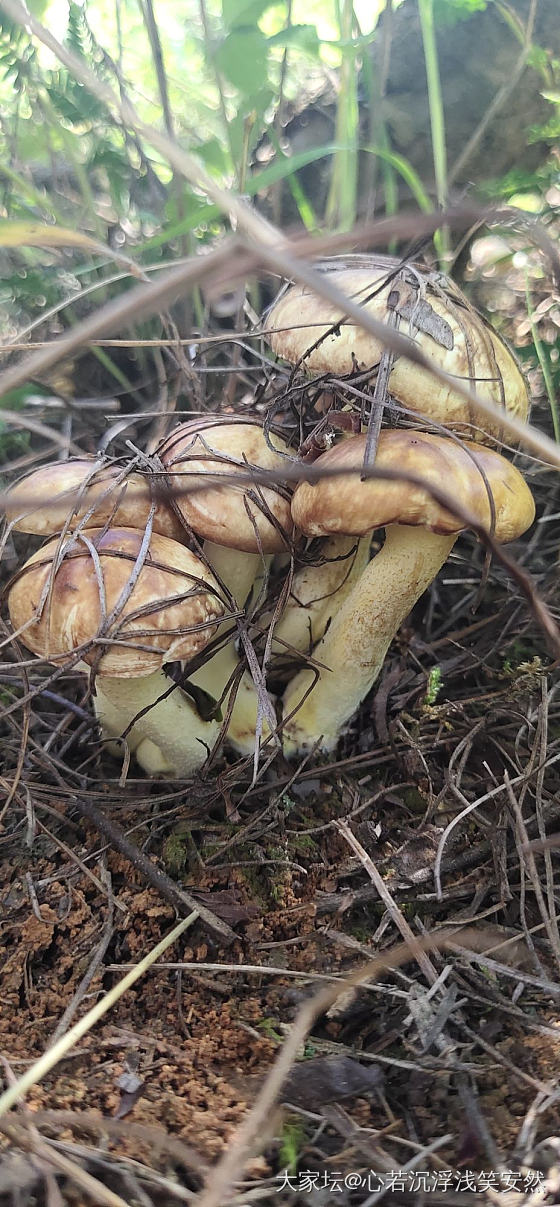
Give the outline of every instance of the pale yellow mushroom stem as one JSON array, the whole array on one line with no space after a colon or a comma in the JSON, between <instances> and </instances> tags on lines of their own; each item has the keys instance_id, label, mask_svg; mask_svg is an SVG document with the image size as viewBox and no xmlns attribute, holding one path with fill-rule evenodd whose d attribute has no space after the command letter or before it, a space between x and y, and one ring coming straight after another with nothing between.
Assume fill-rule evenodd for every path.
<instances>
[{"instance_id":1,"label":"pale yellow mushroom stem","mask_svg":"<svg viewBox=\"0 0 560 1207\"><path fill-rule=\"evenodd\" d=\"M205 540L203 548L211 568L231 594L238 606L243 608L257 578L263 574L263 556L259 553L251 553L243 552L217 544L209 540ZM266 557L267 562L271 559Z\"/></svg>"},{"instance_id":2,"label":"pale yellow mushroom stem","mask_svg":"<svg viewBox=\"0 0 560 1207\"><path fill-rule=\"evenodd\" d=\"M379 675L389 646L400 626L414 605L436 576L452 550L458 534L436 534L424 528L393 525L387 529L385 544L368 566L341 608L334 614L330 628L313 651L313 659L327 667L318 674L312 669L304 669L290 682L284 695L283 712L286 719L295 710L295 714L284 726L284 751L289 756L307 750L318 742L322 750L333 751L344 728Z\"/></svg>"},{"instance_id":3,"label":"pale yellow mushroom stem","mask_svg":"<svg viewBox=\"0 0 560 1207\"><path fill-rule=\"evenodd\" d=\"M162 699L159 699L174 685L162 670L147 676L120 679L99 676L96 680L94 706L104 737L111 739L121 738L128 725L145 707L149 710L135 722L125 739L128 748L142 768L150 775L164 774L180 778L187 777L200 768L218 737L220 726L217 721L205 722L200 718L194 705L178 687ZM124 742L111 742L110 750L118 757L124 753Z\"/></svg>"},{"instance_id":4,"label":"pale yellow mushroom stem","mask_svg":"<svg viewBox=\"0 0 560 1207\"><path fill-rule=\"evenodd\" d=\"M358 581L368 562L371 539L369 535L364 538L337 536L324 539L320 553L325 560L319 565L307 566L297 571L294 577L290 595L283 612L274 629L273 651L278 654L289 653L286 646L301 652L308 651L322 637L329 622L348 597Z\"/></svg>"},{"instance_id":5,"label":"pale yellow mushroom stem","mask_svg":"<svg viewBox=\"0 0 560 1207\"><path fill-rule=\"evenodd\" d=\"M204 543L204 552L212 568L230 592L235 604L241 609L258 591L271 559L271 555L243 552L224 547L206 539ZM254 752L259 708L259 698L251 675L246 671L234 686L235 696L227 728L226 740L239 754L250 755ZM197 671L189 675L187 665L186 670L190 682L206 691L216 700L220 700L227 691L221 707L225 716L231 689L226 687L239 667L240 658L236 650L234 629L230 641L224 646ZM265 736L270 732L270 726L264 717L261 730ZM222 633L229 625L227 619L219 626L218 634ZM269 720L273 719L272 703Z\"/></svg>"}]
</instances>

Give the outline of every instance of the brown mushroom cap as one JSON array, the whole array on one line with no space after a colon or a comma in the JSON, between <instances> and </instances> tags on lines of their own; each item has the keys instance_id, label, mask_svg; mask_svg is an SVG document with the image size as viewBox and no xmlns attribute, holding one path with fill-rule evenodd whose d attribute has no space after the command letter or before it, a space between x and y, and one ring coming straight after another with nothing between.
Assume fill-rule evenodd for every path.
<instances>
[{"instance_id":1,"label":"brown mushroom cap","mask_svg":"<svg viewBox=\"0 0 560 1207\"><path fill-rule=\"evenodd\" d=\"M169 482L176 495L176 504L187 522L198 535L218 545L248 553L276 553L284 549L293 529L290 510L290 494L281 483L286 461L268 446L262 428L258 423L241 421L227 422L226 417L206 417L181 425L165 440L157 453L169 473ZM250 473L252 467L272 471L278 478L278 483L267 485L243 483L237 487L231 479L233 475ZM205 474L224 475L225 485L204 485ZM275 435L272 441L274 446L287 453L288 447Z\"/></svg>"},{"instance_id":2,"label":"brown mushroom cap","mask_svg":"<svg viewBox=\"0 0 560 1207\"><path fill-rule=\"evenodd\" d=\"M7 518L17 530L41 536L47 536L59 532L69 520L71 528L92 508L96 508L87 521L86 527L99 527L108 522L114 526L144 529L149 516L152 499L150 486L158 481L134 472L124 476L122 467L112 463L103 463L93 458L80 458L43 466L22 478L10 488L5 509ZM180 521L164 500L157 500L152 525L154 532L181 541L185 533Z\"/></svg>"},{"instance_id":3,"label":"brown mushroom cap","mask_svg":"<svg viewBox=\"0 0 560 1207\"><path fill-rule=\"evenodd\" d=\"M375 467L413 475L444 491L486 528L491 525L491 509L482 470L487 479L494 500L496 540L504 543L520 536L534 520L535 508L531 492L517 468L493 449L470 442L460 444L441 436L401 429L380 432ZM308 536L325 536L337 533L361 536L374 529L392 524L419 525L441 534L461 531L466 524L440 505L428 492L406 480L360 479L366 441L365 434L348 438L333 446L314 463L314 468L332 471L354 469L353 474L327 477L313 485L306 481L298 484L292 502L294 523Z\"/></svg>"},{"instance_id":4,"label":"brown mushroom cap","mask_svg":"<svg viewBox=\"0 0 560 1207\"><path fill-rule=\"evenodd\" d=\"M392 312L387 305L391 291L400 290L396 311L400 315L399 334L411 336L417 348L441 369L523 421L527 416L530 404L526 382L514 356L502 339L468 303L454 284L439 275L437 289L431 286L425 269L414 267L422 282L422 291L414 291L411 285L386 281L388 272L397 268L400 262L386 257L373 258L369 267L337 267L333 261L328 273L329 280L379 321L386 322ZM359 370L376 368L384 349L383 343L348 319L328 335L329 329L343 317L343 311L301 285L294 285L279 297L266 318L267 337L275 353L292 364L300 362L307 373L343 376ZM428 371L398 356L391 371L388 388L391 395L403 405L480 442L503 437L500 425L487 419L477 420L470 405L448 385L435 379Z\"/></svg>"},{"instance_id":5,"label":"brown mushroom cap","mask_svg":"<svg viewBox=\"0 0 560 1207\"><path fill-rule=\"evenodd\" d=\"M49 540L26 564L9 590L8 601L11 620L16 631L33 619L39 604L46 599L40 619L23 630L22 641L36 654L58 662L90 642L96 643L81 656L103 676L122 677L147 675L161 668L165 662L175 659L188 660L205 647L216 630L207 622L220 620L224 608L216 593L217 584L200 560L185 547L168 538L153 533L148 552L131 589L127 590L142 545L143 533L131 528L89 529L82 537ZM53 562L61 547L63 552L59 567L53 575Z\"/></svg>"}]
</instances>

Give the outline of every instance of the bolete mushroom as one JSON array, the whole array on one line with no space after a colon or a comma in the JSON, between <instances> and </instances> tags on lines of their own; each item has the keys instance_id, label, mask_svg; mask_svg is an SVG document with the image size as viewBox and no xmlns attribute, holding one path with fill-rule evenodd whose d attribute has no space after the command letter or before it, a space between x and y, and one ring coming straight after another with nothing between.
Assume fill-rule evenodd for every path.
<instances>
[{"instance_id":1,"label":"bolete mushroom","mask_svg":"<svg viewBox=\"0 0 560 1207\"><path fill-rule=\"evenodd\" d=\"M178 542L152 532L148 543L145 533L135 528L92 528L52 539L29 559L9 587L8 604L12 624L29 650L58 665L80 660L95 671L97 693L94 704L106 737L114 738L122 734L141 710L149 710L133 724L128 741L139 763L149 772L166 771L179 776L188 775L202 764L219 728L216 723L202 722L192 704L178 689L156 704L172 683L161 672L165 663L178 659L189 660L202 650L214 634L223 611L216 582L199 558Z\"/></svg>"},{"instance_id":2,"label":"bolete mushroom","mask_svg":"<svg viewBox=\"0 0 560 1207\"><path fill-rule=\"evenodd\" d=\"M384 256L358 256L340 260L336 258L316 265L350 298L363 306L364 311L383 322L396 319L401 335L405 335L438 367L522 420L528 415L529 399L526 381L511 350L450 279L423 266ZM278 356L292 364L301 364L306 374L339 377L366 370L376 370L384 351L384 343L344 316L345 312L299 283L282 292L267 315L265 336ZM466 401L450 386L435 379L430 372L400 356L395 359L388 381L388 393L406 408L445 425L478 442L491 442L504 437L499 424L486 419L483 430Z\"/></svg>"},{"instance_id":3,"label":"bolete mushroom","mask_svg":"<svg viewBox=\"0 0 560 1207\"><path fill-rule=\"evenodd\" d=\"M523 533L534 519L534 502L530 491L518 469L493 449L411 430L383 430L380 435L375 468L392 471L396 479L360 478L366 435L355 436L332 447L313 465L334 474L313 484L300 481L293 496L292 511L295 524L308 535L353 534L358 537L384 526L386 542L366 568L356 586L334 616L330 628L312 652L315 661L326 668L318 673L310 668L302 670L287 686L284 696L284 749L290 755L319 743L324 750L333 750L343 729L379 675L388 647L402 622L448 558L459 533L467 526L464 519L441 506L430 493L430 487L439 488L477 523L491 531L492 523L491 493L495 518L494 537L499 543L514 540ZM425 488L405 480L407 474L425 482Z\"/></svg>"},{"instance_id":4,"label":"bolete mushroom","mask_svg":"<svg viewBox=\"0 0 560 1207\"><path fill-rule=\"evenodd\" d=\"M198 536L204 539L203 551L213 570L228 591L235 606L243 607L258 575L271 555L288 549L294 528L290 510L291 492L281 483L288 447L276 436L272 437L277 453L266 441L262 425L255 419L214 415L206 415L179 426L162 444L158 452L178 509L186 522ZM254 749L259 706L258 694L249 675L245 673L239 681L227 732L228 740L240 753L251 754ZM191 682L220 699L240 664L232 639L198 671L189 677ZM236 477L250 477L252 470L270 471L273 476L271 483L245 481L237 484ZM269 701L268 729L276 725L272 707Z\"/></svg>"},{"instance_id":5,"label":"bolete mushroom","mask_svg":"<svg viewBox=\"0 0 560 1207\"><path fill-rule=\"evenodd\" d=\"M166 438L157 450L180 513L195 533L204 539L204 551L214 571L231 593L236 603L242 607L262 566L263 555L276 554L288 548L293 529L290 508L291 493L281 481L289 449L278 436L273 437L277 452L267 444L262 427L254 418L248 419L237 416L205 415L181 425ZM252 470L270 471L275 479L265 485L258 481L236 484L235 477L250 476Z\"/></svg>"},{"instance_id":6,"label":"bolete mushroom","mask_svg":"<svg viewBox=\"0 0 560 1207\"><path fill-rule=\"evenodd\" d=\"M290 651L307 652L323 635L333 616L354 587L368 562L371 540L370 536L361 538L337 536L323 539L316 553L317 562L302 566L294 574L288 599L274 628L273 652L277 655L290 655ZM273 615L269 612L263 618L263 626L271 622Z\"/></svg>"},{"instance_id":7,"label":"bolete mushroom","mask_svg":"<svg viewBox=\"0 0 560 1207\"><path fill-rule=\"evenodd\" d=\"M154 475L144 475L104 459L83 457L49 464L32 471L17 481L8 491L5 510L7 520L16 530L44 537L55 534L66 528L73 528L80 524L88 528L101 526L109 522L112 526L144 529L152 511L152 532L181 541L184 536L184 530L179 519L161 495L162 487Z\"/></svg>"}]
</instances>

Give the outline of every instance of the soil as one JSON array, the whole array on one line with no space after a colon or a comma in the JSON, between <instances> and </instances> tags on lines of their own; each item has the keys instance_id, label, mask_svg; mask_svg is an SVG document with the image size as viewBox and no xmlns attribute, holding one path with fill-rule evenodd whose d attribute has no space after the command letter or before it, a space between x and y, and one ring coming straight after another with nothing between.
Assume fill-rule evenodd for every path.
<instances>
[{"instance_id":1,"label":"soil","mask_svg":"<svg viewBox=\"0 0 560 1207\"><path fill-rule=\"evenodd\" d=\"M80 676L63 673L26 708L8 709L17 697L10 662L3 687L3 786L12 785L0 830L0 1048L6 1085L47 1049L66 1011L66 1031L176 924L175 907L74 808L76 798L95 803L154 864L234 929L233 942L222 945L199 919L0 1123L0 1207L118 1202L143 1205L191 1202L217 1159L230 1147L297 1014L328 978L354 971L372 956L389 954L409 927L417 935L454 927L454 947L429 951L429 971L413 959L344 994L313 1023L294 1067L304 1075L287 1086L288 1104L266 1115L236 1202L355 1206L370 1200L356 1181L333 1191L333 1177L402 1169L411 1159L437 1176L489 1172L517 1171L522 1189L546 1176L554 1186L560 1067L560 945L554 919L557 845L528 852L527 842L560 829L558 685L550 652L522 569L530 569L540 600L557 608L557 544L552 523L543 522L511 549L522 568L514 578L494 559L480 594L484 557L474 538L466 535L430 593L421 600L393 644L378 688L364 703L333 757L288 764L279 756L252 781L252 768L227 752L191 783L147 781L131 764L127 776L101 745L82 700ZM559 512L558 482L551 472L521 458L532 481L541 518ZM451 820L457 824L444 843L441 900L433 877L438 847ZM551 426L542 390L532 417L537 426ZM311 1169L322 1182L307 1190L303 1174ZM419 1203L417 1192L404 1189L400 1201ZM40 672L30 667L29 682L41 688ZM337 824L349 823L357 849ZM445 1202L437 1189L422 1202ZM486 296L500 284L490 275Z\"/></svg>"}]
</instances>

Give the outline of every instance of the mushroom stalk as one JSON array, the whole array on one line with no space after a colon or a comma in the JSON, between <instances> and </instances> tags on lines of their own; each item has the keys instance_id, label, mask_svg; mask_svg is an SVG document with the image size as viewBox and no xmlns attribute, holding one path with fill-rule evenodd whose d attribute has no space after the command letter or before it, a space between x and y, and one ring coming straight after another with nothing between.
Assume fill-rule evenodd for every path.
<instances>
[{"instance_id":1,"label":"mushroom stalk","mask_svg":"<svg viewBox=\"0 0 560 1207\"><path fill-rule=\"evenodd\" d=\"M304 567L294 575L290 596L274 631L273 651L277 654L289 655L289 647L301 652L308 651L322 638L329 622L351 593L368 563L371 537L337 536L323 540L321 552L325 560L321 565Z\"/></svg>"},{"instance_id":2,"label":"mushroom stalk","mask_svg":"<svg viewBox=\"0 0 560 1207\"><path fill-rule=\"evenodd\" d=\"M427 529L401 525L392 525L387 529L385 545L369 564L352 592L335 616L327 633L313 651L314 660L324 665L316 682L316 672L311 669L302 670L289 684L284 695L283 711L286 718L296 710L284 727L284 750L287 755L294 755L311 747L318 742L324 751L333 751L343 729L379 675L389 646L403 621L444 564L457 538L457 533L441 535Z\"/></svg>"},{"instance_id":3,"label":"mushroom stalk","mask_svg":"<svg viewBox=\"0 0 560 1207\"><path fill-rule=\"evenodd\" d=\"M235 603L242 609L251 593L258 594L263 576L267 570L272 556L236 551L206 540L204 544L204 551L212 568L230 592ZM233 705L227 728L227 742L241 754L251 755L254 751L259 705L258 695L251 675L245 672L237 683ZM228 683L239 666L240 659L236 651L234 639L236 633L232 633L230 641L225 645L198 670L189 676L190 682L206 691L217 700L221 699ZM222 706L224 715L228 707L229 688ZM264 717L262 730L264 735L271 731ZM218 628L218 634L223 632L228 623L226 619Z\"/></svg>"},{"instance_id":4,"label":"mushroom stalk","mask_svg":"<svg viewBox=\"0 0 560 1207\"><path fill-rule=\"evenodd\" d=\"M254 753L259 703L258 695L251 675L245 671L235 686L235 697L227 728L226 740L239 754L250 755ZM191 683L203 689L217 700L221 699L228 683L239 667L240 661L232 638L227 644L212 657L197 671L190 675L186 672ZM226 716L231 687L228 687L222 705L222 713ZM264 716L262 728L263 737L271 731ZM271 703L271 719L273 714Z\"/></svg>"},{"instance_id":5,"label":"mushroom stalk","mask_svg":"<svg viewBox=\"0 0 560 1207\"><path fill-rule=\"evenodd\" d=\"M218 738L222 724L219 720L203 721L194 704L179 687L165 695L173 683L162 671L133 680L97 678L94 707L104 738L119 739L142 710L149 709L134 724L125 739L130 752L148 775L166 774L171 777L185 778L200 768ZM258 714L258 696L251 677L245 672L236 687L234 703L228 724L226 740L239 753L247 755L253 754ZM229 642L202 667L191 675L186 672L190 682L219 700L240 663L233 642ZM118 756L122 754L123 745L111 740L111 752ZM228 707L229 687L221 708L225 717ZM264 718L263 733L267 734L269 729Z\"/></svg>"},{"instance_id":6,"label":"mushroom stalk","mask_svg":"<svg viewBox=\"0 0 560 1207\"><path fill-rule=\"evenodd\" d=\"M101 677L96 678L95 712L101 726L104 737L111 739L120 738L134 718L144 709L149 709L134 724L124 740L139 764L149 775L166 774L172 777L187 777L200 768L219 734L220 726L217 721L202 721L193 704L178 686L165 697L172 683L162 670L149 675L128 679ZM113 741L112 752L122 756L124 743Z\"/></svg>"},{"instance_id":7,"label":"mushroom stalk","mask_svg":"<svg viewBox=\"0 0 560 1207\"><path fill-rule=\"evenodd\" d=\"M222 546L210 540L204 540L204 552L212 569L232 595L239 607L243 607L256 580L263 573L263 561L269 562L270 558L263 559L260 553L252 553L244 552Z\"/></svg>"},{"instance_id":8,"label":"mushroom stalk","mask_svg":"<svg viewBox=\"0 0 560 1207\"><path fill-rule=\"evenodd\" d=\"M160 445L159 456L167 473L169 486L175 491L177 508L191 529L205 541L204 552L234 603L242 610L251 592L258 593L256 581L266 567L266 556L288 549L293 530L289 492L274 483L283 483L287 446L279 439L275 450L269 446L260 419L228 421L226 416L205 414L180 426ZM228 742L245 752L254 749L259 700L250 676L244 675L239 685L227 734ZM195 682L221 698L228 680L240 663L232 649L219 655L196 675ZM252 471L268 471L272 477L270 485L251 481ZM272 704L265 703L270 726L276 725Z\"/></svg>"}]
</instances>

